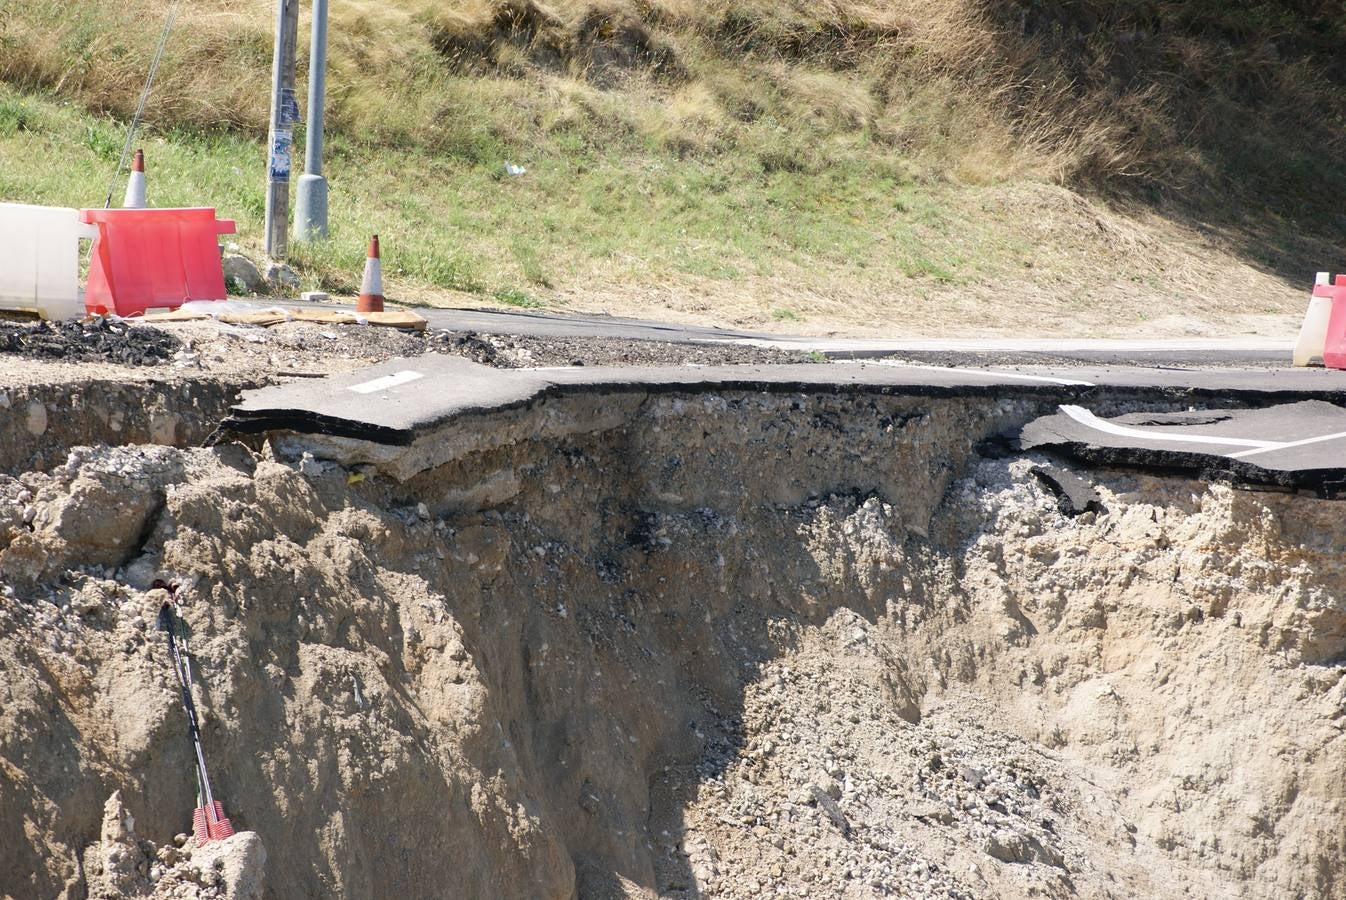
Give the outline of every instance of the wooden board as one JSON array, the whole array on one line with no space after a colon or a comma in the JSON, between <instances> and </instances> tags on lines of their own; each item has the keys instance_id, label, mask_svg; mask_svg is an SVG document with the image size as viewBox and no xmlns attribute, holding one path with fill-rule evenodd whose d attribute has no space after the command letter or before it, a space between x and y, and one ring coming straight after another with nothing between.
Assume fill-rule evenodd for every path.
<instances>
[{"instance_id":1,"label":"wooden board","mask_svg":"<svg viewBox=\"0 0 1346 900\"><path fill-rule=\"evenodd\" d=\"M365 324L403 329L425 330L428 324L425 318L409 310L397 309L365 314L346 311L305 308L282 309L278 307L249 313L226 312L214 317L206 312L177 310L173 312L146 314L139 320L149 323L201 321L213 318L228 324L269 327L288 321L292 321L331 326Z\"/></svg>"}]
</instances>

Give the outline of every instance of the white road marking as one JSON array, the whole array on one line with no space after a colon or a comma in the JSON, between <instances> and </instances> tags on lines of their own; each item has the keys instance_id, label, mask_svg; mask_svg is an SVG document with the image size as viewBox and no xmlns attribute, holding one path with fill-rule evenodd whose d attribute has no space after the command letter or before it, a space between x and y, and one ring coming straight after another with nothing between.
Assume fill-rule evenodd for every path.
<instances>
[{"instance_id":1,"label":"white road marking","mask_svg":"<svg viewBox=\"0 0 1346 900\"><path fill-rule=\"evenodd\" d=\"M368 394L388 389L419 380L424 377L423 373L411 370L403 370L390 375L348 387L347 390L362 394Z\"/></svg>"},{"instance_id":2,"label":"white road marking","mask_svg":"<svg viewBox=\"0 0 1346 900\"><path fill-rule=\"evenodd\" d=\"M970 373L997 378L1055 384L1069 386L1094 387L1094 383L1085 381L1043 376L1038 376L987 369L940 366L910 365L897 361L879 360L854 361L855 364L882 365L906 369L945 372Z\"/></svg>"},{"instance_id":3,"label":"white road marking","mask_svg":"<svg viewBox=\"0 0 1346 900\"><path fill-rule=\"evenodd\" d=\"M1277 442L1169 432L1123 426L1100 419L1092 413L1078 406L1070 405L1061 405L1061 411L1082 425L1113 435L1134 439L1196 443L1225 446L1240 446L1254 448L1258 451L1275 450L1285 445Z\"/></svg>"},{"instance_id":4,"label":"white road marking","mask_svg":"<svg viewBox=\"0 0 1346 900\"><path fill-rule=\"evenodd\" d=\"M1229 454L1229 458L1239 459L1258 454L1277 450L1288 449L1321 442L1336 440L1346 438L1346 432L1334 433L1290 442L1279 443L1263 448L1252 449Z\"/></svg>"},{"instance_id":5,"label":"white road marking","mask_svg":"<svg viewBox=\"0 0 1346 900\"><path fill-rule=\"evenodd\" d=\"M706 338L710 341L791 350L815 350L823 352L1025 352L1102 352L1125 353L1148 352L1249 351L1272 353L1289 353L1293 348L1294 340L1265 337L1174 339L1170 338L1138 339L1017 339L915 339L901 340L831 339L783 336L779 338Z\"/></svg>"}]
</instances>

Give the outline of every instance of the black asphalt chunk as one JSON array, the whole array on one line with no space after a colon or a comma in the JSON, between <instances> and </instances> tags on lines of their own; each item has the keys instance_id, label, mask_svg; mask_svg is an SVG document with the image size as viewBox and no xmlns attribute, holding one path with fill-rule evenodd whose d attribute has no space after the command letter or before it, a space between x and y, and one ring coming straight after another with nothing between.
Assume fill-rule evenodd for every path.
<instances>
[{"instance_id":1,"label":"black asphalt chunk","mask_svg":"<svg viewBox=\"0 0 1346 900\"><path fill-rule=\"evenodd\" d=\"M1063 515L1074 518L1087 512L1103 512L1104 508L1101 499L1093 487L1086 481L1073 473L1055 466L1033 466L1031 471L1047 489L1056 497L1058 506Z\"/></svg>"},{"instance_id":2,"label":"black asphalt chunk","mask_svg":"<svg viewBox=\"0 0 1346 900\"><path fill-rule=\"evenodd\" d=\"M1053 451L1088 463L1129 467L1260 487L1309 491L1325 497L1346 497L1346 408L1319 399L1255 409L1129 414L1106 420L1079 406L1063 405L1057 414L1037 419L1024 427L1019 437L1020 449Z\"/></svg>"},{"instance_id":3,"label":"black asphalt chunk","mask_svg":"<svg viewBox=\"0 0 1346 900\"><path fill-rule=\"evenodd\" d=\"M851 832L851 826L848 819L837 803L819 787L813 785L812 792L818 805L837 828L843 837L849 837Z\"/></svg>"},{"instance_id":4,"label":"black asphalt chunk","mask_svg":"<svg viewBox=\"0 0 1346 900\"><path fill-rule=\"evenodd\" d=\"M31 324L0 323L0 354L13 354L27 357L74 362L105 362L132 365L156 365L169 361L182 345L177 338L161 329L142 325L133 325L106 318L97 318L87 321L38 322Z\"/></svg>"}]
</instances>

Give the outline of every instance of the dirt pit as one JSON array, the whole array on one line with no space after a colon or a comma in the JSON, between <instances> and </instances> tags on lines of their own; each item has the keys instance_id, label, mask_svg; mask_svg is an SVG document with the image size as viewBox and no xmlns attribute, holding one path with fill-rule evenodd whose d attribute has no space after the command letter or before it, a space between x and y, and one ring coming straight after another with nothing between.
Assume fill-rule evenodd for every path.
<instances>
[{"instance_id":1,"label":"dirt pit","mask_svg":"<svg viewBox=\"0 0 1346 900\"><path fill-rule=\"evenodd\" d=\"M401 484L377 472L228 443L211 449L136 445L74 449L63 464L0 479L0 896L613 898L617 897L1344 897L1346 887L1346 573L1340 503L1106 470L1089 472L1104 509L1068 518L1030 470L1037 458L981 458L979 442L1040 412L1041 401L717 392L553 399L511 414L539 419L532 438L465 442L471 451ZM184 719L155 617L164 597L154 578L177 581L196 659L205 748L218 796L242 836L224 852L176 847L196 801Z\"/></svg>"}]
</instances>

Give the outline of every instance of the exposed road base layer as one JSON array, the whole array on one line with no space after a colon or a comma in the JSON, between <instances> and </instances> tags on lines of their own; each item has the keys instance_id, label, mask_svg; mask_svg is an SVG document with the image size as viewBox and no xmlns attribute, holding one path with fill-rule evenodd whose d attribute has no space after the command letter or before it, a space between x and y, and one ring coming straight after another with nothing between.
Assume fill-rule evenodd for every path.
<instances>
[{"instance_id":1,"label":"exposed road base layer","mask_svg":"<svg viewBox=\"0 0 1346 900\"><path fill-rule=\"evenodd\" d=\"M1346 373L1320 371L1192 370L1129 368L1062 368L970 369L876 364L647 368L564 368L500 371L457 358L432 354L415 359L395 359L357 372L246 392L223 428L236 433L286 433L302 436L304 447L319 456L348 464L375 463L401 481L455 458L466 430L459 428L446 438L437 432L471 414L503 413L552 398L589 397L596 417L652 394L742 391L776 394L835 393L940 398L1032 399L1049 408L1056 404L1084 404L1104 416L1144 407L1166 409L1198 402L1215 406L1266 406L1280 402L1313 399L1346 403Z\"/></svg>"}]
</instances>

